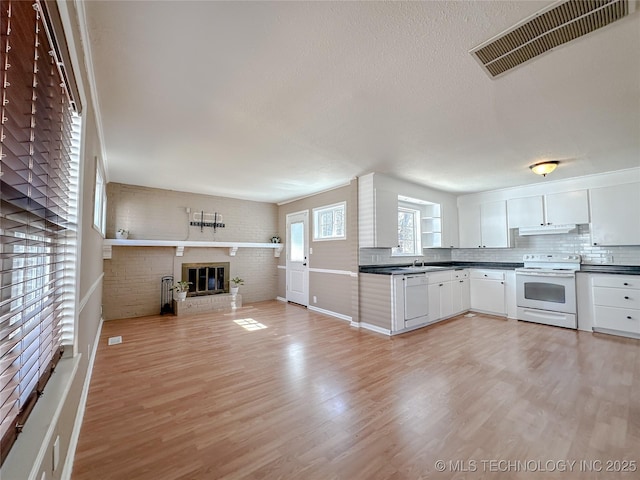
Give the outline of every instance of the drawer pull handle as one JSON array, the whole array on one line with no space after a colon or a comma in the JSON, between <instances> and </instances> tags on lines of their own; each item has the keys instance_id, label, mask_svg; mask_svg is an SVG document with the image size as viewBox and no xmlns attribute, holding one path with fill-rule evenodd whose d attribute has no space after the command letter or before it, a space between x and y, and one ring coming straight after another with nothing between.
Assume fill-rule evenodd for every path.
<instances>
[{"instance_id":1,"label":"drawer pull handle","mask_svg":"<svg viewBox=\"0 0 640 480\"><path fill-rule=\"evenodd\" d=\"M623 297L627 300L630 298L627 296Z\"/></svg>"},{"instance_id":2,"label":"drawer pull handle","mask_svg":"<svg viewBox=\"0 0 640 480\"><path fill-rule=\"evenodd\" d=\"M631 320L633 318L630 316L626 316L628 317L626 318Z\"/></svg>"}]
</instances>

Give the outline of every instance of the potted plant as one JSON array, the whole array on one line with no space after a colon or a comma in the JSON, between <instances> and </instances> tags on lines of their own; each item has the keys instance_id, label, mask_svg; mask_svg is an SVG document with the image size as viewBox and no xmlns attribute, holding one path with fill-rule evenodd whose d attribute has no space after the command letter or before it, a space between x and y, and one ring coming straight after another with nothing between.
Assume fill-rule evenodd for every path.
<instances>
[{"instance_id":1,"label":"potted plant","mask_svg":"<svg viewBox=\"0 0 640 480\"><path fill-rule=\"evenodd\" d=\"M235 277L231 279L233 286L231 286L230 291L232 295L237 295L239 288L240 285L244 285L244 280L239 277Z\"/></svg>"},{"instance_id":2,"label":"potted plant","mask_svg":"<svg viewBox=\"0 0 640 480\"><path fill-rule=\"evenodd\" d=\"M128 239L129 233L129 231L125 229L118 229L116 232L116 238L119 239Z\"/></svg>"},{"instance_id":3,"label":"potted plant","mask_svg":"<svg viewBox=\"0 0 640 480\"><path fill-rule=\"evenodd\" d=\"M187 294L189 290L189 286L193 282L181 281L177 281L179 282L175 282L171 289L172 290L176 292L178 296L178 301L184 301L186 298Z\"/></svg>"}]
</instances>

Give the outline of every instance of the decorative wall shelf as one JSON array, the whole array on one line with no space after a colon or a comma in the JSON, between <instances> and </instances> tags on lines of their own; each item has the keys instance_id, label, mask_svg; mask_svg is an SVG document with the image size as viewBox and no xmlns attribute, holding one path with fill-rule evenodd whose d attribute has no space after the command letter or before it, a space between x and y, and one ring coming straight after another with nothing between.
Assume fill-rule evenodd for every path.
<instances>
[{"instance_id":1,"label":"decorative wall shelf","mask_svg":"<svg viewBox=\"0 0 640 480\"><path fill-rule=\"evenodd\" d=\"M129 239L125 240L115 239L105 239L103 243L103 259L112 259L112 246L133 247L176 247L176 257L184 256L184 248L229 248L229 256L235 256L239 248L265 248L274 250L274 257L279 257L285 244L240 242L218 242L188 241L166 240L135 240Z\"/></svg>"}]
</instances>

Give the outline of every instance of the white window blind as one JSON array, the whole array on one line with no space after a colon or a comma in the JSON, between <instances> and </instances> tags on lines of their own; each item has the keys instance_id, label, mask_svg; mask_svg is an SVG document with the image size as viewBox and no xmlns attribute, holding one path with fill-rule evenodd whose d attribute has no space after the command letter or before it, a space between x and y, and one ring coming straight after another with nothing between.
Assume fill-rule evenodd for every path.
<instances>
[{"instance_id":1,"label":"white window blind","mask_svg":"<svg viewBox=\"0 0 640 480\"><path fill-rule=\"evenodd\" d=\"M57 54L39 2L3 1L0 11L0 49L3 55L0 67L0 111L0 279L0 461L4 460L62 354L63 344L73 344L75 291L76 238L80 118L73 112L73 106Z\"/></svg>"}]
</instances>

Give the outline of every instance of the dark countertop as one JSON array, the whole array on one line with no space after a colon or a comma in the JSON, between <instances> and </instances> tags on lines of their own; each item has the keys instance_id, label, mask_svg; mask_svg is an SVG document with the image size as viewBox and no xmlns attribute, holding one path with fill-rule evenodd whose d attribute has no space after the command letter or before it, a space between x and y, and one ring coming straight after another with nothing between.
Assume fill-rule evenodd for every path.
<instances>
[{"instance_id":1,"label":"dark countertop","mask_svg":"<svg viewBox=\"0 0 640 480\"><path fill-rule=\"evenodd\" d=\"M616 265L598 265L582 264L579 273L596 273L619 274L636 275L640 275L640 265L636 266Z\"/></svg>"},{"instance_id":2,"label":"dark countertop","mask_svg":"<svg viewBox=\"0 0 640 480\"><path fill-rule=\"evenodd\" d=\"M427 273L432 272L446 270L459 270L467 268L477 268L507 270L512 270L523 266L522 263L485 262L428 262L424 264L424 269ZM405 265L382 265L360 266L359 271L361 273L390 275L397 274L408 274L412 272L405 270L408 268L412 268L414 264L407 264ZM429 270L429 267L436 267L432 270ZM421 266L416 267L421 269Z\"/></svg>"}]
</instances>

